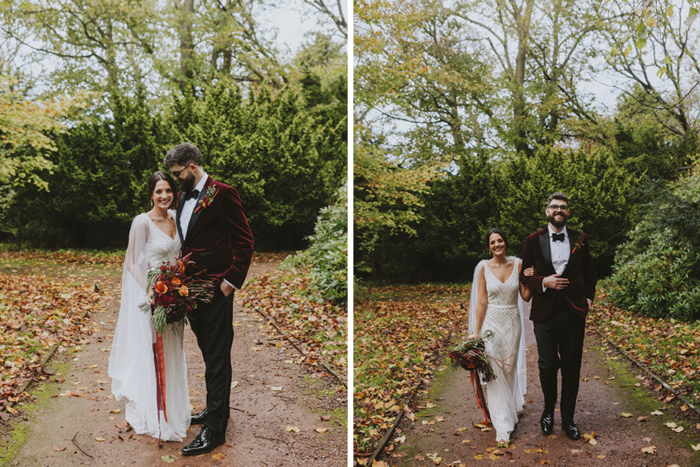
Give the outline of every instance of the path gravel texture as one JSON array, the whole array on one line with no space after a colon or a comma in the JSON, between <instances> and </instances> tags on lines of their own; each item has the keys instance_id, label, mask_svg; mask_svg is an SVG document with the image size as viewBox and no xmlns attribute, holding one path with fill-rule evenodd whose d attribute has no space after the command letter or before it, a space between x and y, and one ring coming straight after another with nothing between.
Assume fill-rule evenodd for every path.
<instances>
[{"instance_id":1,"label":"path gravel texture","mask_svg":"<svg viewBox=\"0 0 700 467\"><path fill-rule=\"evenodd\" d=\"M520 466L668 466L695 467L700 465L700 453L693 450L691 445L700 445L700 416L692 410L681 410L681 404L675 400L664 402L669 395L655 389L655 384L643 378L641 370L627 363L626 359L604 344L594 332L588 331L585 344L582 374L575 421L583 434L594 434L594 443L569 440L561 429L559 410L555 414L555 429L552 435L544 436L539 427L543 401L537 369L537 350L531 322L526 323L528 386L525 406L508 448L497 448L494 430L483 431L473 425L484 421L484 415L477 407L468 371L453 372L445 367L418 401L415 423L404 417L391 441L405 435L405 443L396 442L394 451L380 455L378 459L390 465L413 466L457 465L462 466L501 464ZM675 423L684 430L675 432L665 423ZM641 450L651 446L656 448L655 454L646 454ZM426 409L429 404L437 404L434 408ZM637 417L646 417L646 421L638 421ZM651 415L657 411L664 415Z\"/></svg>"},{"instance_id":2,"label":"path gravel texture","mask_svg":"<svg viewBox=\"0 0 700 467\"><path fill-rule=\"evenodd\" d=\"M224 465L229 466L343 466L347 464L346 391L338 391L340 383L315 369L300 363L300 355L282 339L273 328L266 326L261 316L250 310L234 306L233 380L235 385L231 392L231 416L224 445L207 454L185 458L179 451L199 433L200 426L190 427L184 443L166 442L160 449L154 438L128 430L124 418L124 401L117 402L110 393L111 381L106 372L112 334L118 314L118 297L113 297L92 319L99 330L81 350L66 359L66 355L56 358L49 366L54 369L67 368L65 373L55 377L66 381L49 387L52 397L39 405L24 424L27 441L9 465L16 466L154 466L163 465L186 466ZM205 404L204 364L193 333L186 326L185 342L190 400L194 411L199 411ZM275 266L269 263L252 266L250 275L259 274ZM78 397L61 395L72 392L84 395ZM323 415L333 415L329 421L321 420ZM288 431L287 427L299 428L298 432ZM61 361L71 364L58 367ZM327 429L322 434L316 428Z\"/></svg>"}]
</instances>

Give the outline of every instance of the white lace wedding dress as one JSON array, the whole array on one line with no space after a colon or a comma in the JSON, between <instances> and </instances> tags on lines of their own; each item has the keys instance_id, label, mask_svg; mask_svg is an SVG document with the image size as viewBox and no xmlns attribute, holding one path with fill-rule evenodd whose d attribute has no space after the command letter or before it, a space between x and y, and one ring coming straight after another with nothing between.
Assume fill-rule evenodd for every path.
<instances>
[{"instance_id":1,"label":"white lace wedding dress","mask_svg":"<svg viewBox=\"0 0 700 467\"><path fill-rule=\"evenodd\" d=\"M112 379L112 392L118 400L127 398L125 417L137 434L143 433L167 441L182 441L190 424L191 412L187 382L186 365L183 344L184 322L167 324L163 333L163 342L165 366L167 423L157 404L156 379L153 345L156 335L151 322L151 313L145 313L138 308L146 299L146 283L147 273L150 268L160 266L163 261L171 261L179 255L181 245L178 235L174 240L157 227L144 212L136 217L132 223L123 270L121 304L109 359L109 375Z\"/></svg>"},{"instance_id":2,"label":"white lace wedding dress","mask_svg":"<svg viewBox=\"0 0 700 467\"><path fill-rule=\"evenodd\" d=\"M515 264L512 273L504 283L494 276L485 261L479 264L485 269L484 275L488 297L488 305L481 331L482 338L487 331L493 331L493 337L485 341L485 351L491 358L491 362L496 378L486 384L485 393L493 427L496 431L496 439L500 441L508 441L518 419L518 413L523 409L526 384L522 311L523 304L519 292L519 259L515 258ZM472 287L479 286L476 279Z\"/></svg>"}]
</instances>

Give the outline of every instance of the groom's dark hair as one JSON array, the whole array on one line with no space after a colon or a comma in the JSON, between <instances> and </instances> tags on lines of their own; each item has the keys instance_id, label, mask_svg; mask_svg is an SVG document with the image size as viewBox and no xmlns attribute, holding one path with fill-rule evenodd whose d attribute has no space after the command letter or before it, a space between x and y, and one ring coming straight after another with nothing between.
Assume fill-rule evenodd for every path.
<instances>
[{"instance_id":1,"label":"groom's dark hair","mask_svg":"<svg viewBox=\"0 0 700 467\"><path fill-rule=\"evenodd\" d=\"M567 196L562 193L558 192L553 192L549 197L547 202L547 206L549 206L554 199L555 199L567 202L567 206L569 205L569 201Z\"/></svg>"},{"instance_id":2,"label":"groom's dark hair","mask_svg":"<svg viewBox=\"0 0 700 467\"><path fill-rule=\"evenodd\" d=\"M163 162L166 167L170 167L176 164L184 167L190 163L194 163L201 167L202 165L202 156L200 150L193 144L188 142L184 142L174 147L166 153Z\"/></svg>"}]
</instances>

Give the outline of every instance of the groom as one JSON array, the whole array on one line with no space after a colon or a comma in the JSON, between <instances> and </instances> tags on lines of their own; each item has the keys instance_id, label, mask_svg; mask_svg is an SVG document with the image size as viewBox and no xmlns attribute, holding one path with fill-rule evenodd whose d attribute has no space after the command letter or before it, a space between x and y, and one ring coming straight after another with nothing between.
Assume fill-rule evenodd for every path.
<instances>
[{"instance_id":1,"label":"groom","mask_svg":"<svg viewBox=\"0 0 700 467\"><path fill-rule=\"evenodd\" d=\"M545 406L540 421L541 430L547 435L552 433L554 421L553 417L557 396L557 372L561 368L562 386L560 407L563 429L571 440L580 440L580 432L573 420L579 384L586 316L593 302L597 280L590 252L587 234L566 228L566 223L569 216L568 198L564 194L556 192L549 197L545 213L549 221L548 227L528 236L525 247L520 282L534 291L530 318L533 322L539 356L538 365ZM532 266L536 269L534 275L526 276L523 271Z\"/></svg>"},{"instance_id":2,"label":"groom","mask_svg":"<svg viewBox=\"0 0 700 467\"><path fill-rule=\"evenodd\" d=\"M209 452L224 443L229 413L230 386L232 377L231 354L233 339L232 315L234 291L242 286L250 264L254 245L254 241L236 189L214 180L203 171L202 156L196 145L184 142L168 151L163 162L182 186L177 198L177 228L182 244L182 255L192 254L191 258L198 270L205 270L206 279L212 280L215 286L215 294L211 303L200 303L189 322L196 337L205 362L205 378L207 391L206 408L200 413L192 415L191 423L204 425L198 436L182 450L183 455L190 456Z\"/></svg>"}]
</instances>

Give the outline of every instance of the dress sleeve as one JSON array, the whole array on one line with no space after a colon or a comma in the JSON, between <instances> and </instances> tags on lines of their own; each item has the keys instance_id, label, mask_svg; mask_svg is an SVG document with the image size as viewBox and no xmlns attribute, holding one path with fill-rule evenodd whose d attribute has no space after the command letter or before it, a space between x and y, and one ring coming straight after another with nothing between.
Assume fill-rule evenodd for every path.
<instances>
[{"instance_id":1,"label":"dress sleeve","mask_svg":"<svg viewBox=\"0 0 700 467\"><path fill-rule=\"evenodd\" d=\"M147 219L143 215L139 215L133 220L129 236L129 242L125 256L124 269L124 273L129 273L145 291L147 287L148 264L146 257L146 245L149 239L150 233Z\"/></svg>"}]
</instances>

